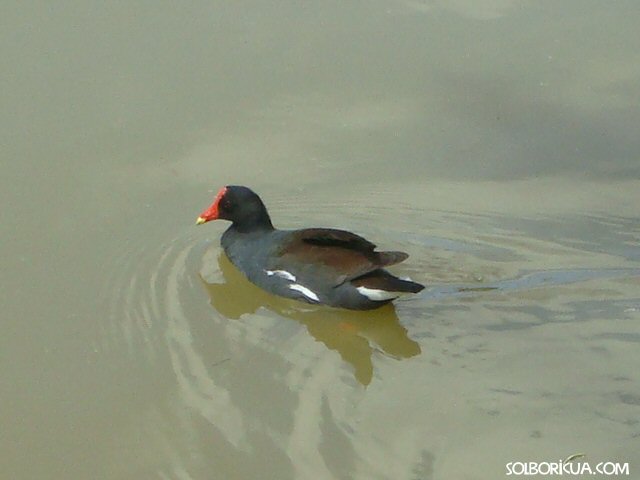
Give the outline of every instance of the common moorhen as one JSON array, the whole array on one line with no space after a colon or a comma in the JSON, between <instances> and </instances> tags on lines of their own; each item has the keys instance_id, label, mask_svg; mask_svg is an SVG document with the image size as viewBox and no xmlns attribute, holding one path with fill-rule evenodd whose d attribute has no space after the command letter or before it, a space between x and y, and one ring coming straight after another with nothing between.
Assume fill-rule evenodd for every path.
<instances>
[{"instance_id":1,"label":"common moorhen","mask_svg":"<svg viewBox=\"0 0 640 480\"><path fill-rule=\"evenodd\" d=\"M222 235L221 244L228 258L250 281L270 293L314 304L322 304L346 309L365 310L380 307L404 294L417 293L425 287L421 284L395 277L382 268L404 261L408 256L405 252L374 252L376 246L362 237L348 231L324 228L315 228L296 230L279 230L274 228L266 208L259 196L250 189L243 186L227 186L220 189L211 205L197 218L196 225L219 219L229 220L233 223Z\"/></svg>"}]
</instances>

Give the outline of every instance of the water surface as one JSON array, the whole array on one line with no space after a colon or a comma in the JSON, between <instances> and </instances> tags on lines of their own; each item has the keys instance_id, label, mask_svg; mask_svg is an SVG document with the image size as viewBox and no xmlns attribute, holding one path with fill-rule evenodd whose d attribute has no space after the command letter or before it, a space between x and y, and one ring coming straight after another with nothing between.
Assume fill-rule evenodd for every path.
<instances>
[{"instance_id":1,"label":"water surface","mask_svg":"<svg viewBox=\"0 0 640 480\"><path fill-rule=\"evenodd\" d=\"M273 5L197 2L189 5L64 3L55 6L19 5L3 8L1 149L2 281L0 452L3 478L192 479L228 478L335 479L501 479L508 461L555 460L586 452L588 461L629 461L633 473L640 465L639 323L640 319L640 150L639 39L634 3L492 1L416 2L398 0L363 4ZM278 227L328 226L356 231L386 249L407 251L411 258L392 270L428 285L423 293L374 312L342 312L270 297L246 282L223 257L218 241L225 224L192 225L221 185L248 184L262 195Z\"/></svg>"}]
</instances>

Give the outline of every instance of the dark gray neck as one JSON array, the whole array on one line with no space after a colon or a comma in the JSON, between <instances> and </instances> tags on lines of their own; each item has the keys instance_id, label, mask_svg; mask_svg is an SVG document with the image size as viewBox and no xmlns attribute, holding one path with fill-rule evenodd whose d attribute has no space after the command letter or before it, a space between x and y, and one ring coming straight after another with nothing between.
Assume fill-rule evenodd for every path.
<instances>
[{"instance_id":1,"label":"dark gray neck","mask_svg":"<svg viewBox=\"0 0 640 480\"><path fill-rule=\"evenodd\" d=\"M238 233L243 233L266 232L275 230L268 215L265 211L263 214L242 219L242 221L234 221L230 227Z\"/></svg>"}]
</instances>

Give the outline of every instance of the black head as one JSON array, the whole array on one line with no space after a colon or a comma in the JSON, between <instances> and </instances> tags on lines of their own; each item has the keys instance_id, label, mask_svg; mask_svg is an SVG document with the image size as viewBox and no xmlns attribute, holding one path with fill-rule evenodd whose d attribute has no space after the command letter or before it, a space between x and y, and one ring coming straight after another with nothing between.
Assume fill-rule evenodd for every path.
<instances>
[{"instance_id":1,"label":"black head","mask_svg":"<svg viewBox=\"0 0 640 480\"><path fill-rule=\"evenodd\" d=\"M201 224L213 220L222 219L231 221L236 228L240 231L248 231L264 229L274 229L265 206L259 196L249 188L242 186L225 186L217 194L213 202L198 218L196 223Z\"/></svg>"}]
</instances>

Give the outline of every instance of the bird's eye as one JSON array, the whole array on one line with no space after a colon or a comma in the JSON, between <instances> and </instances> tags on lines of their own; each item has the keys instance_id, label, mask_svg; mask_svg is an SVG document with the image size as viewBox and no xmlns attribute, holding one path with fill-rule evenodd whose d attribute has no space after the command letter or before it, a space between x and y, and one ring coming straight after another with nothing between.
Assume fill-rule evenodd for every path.
<instances>
[{"instance_id":1,"label":"bird's eye","mask_svg":"<svg viewBox=\"0 0 640 480\"><path fill-rule=\"evenodd\" d=\"M222 209L225 211L230 211L233 209L233 205L231 201L227 198L223 198L221 204Z\"/></svg>"}]
</instances>

